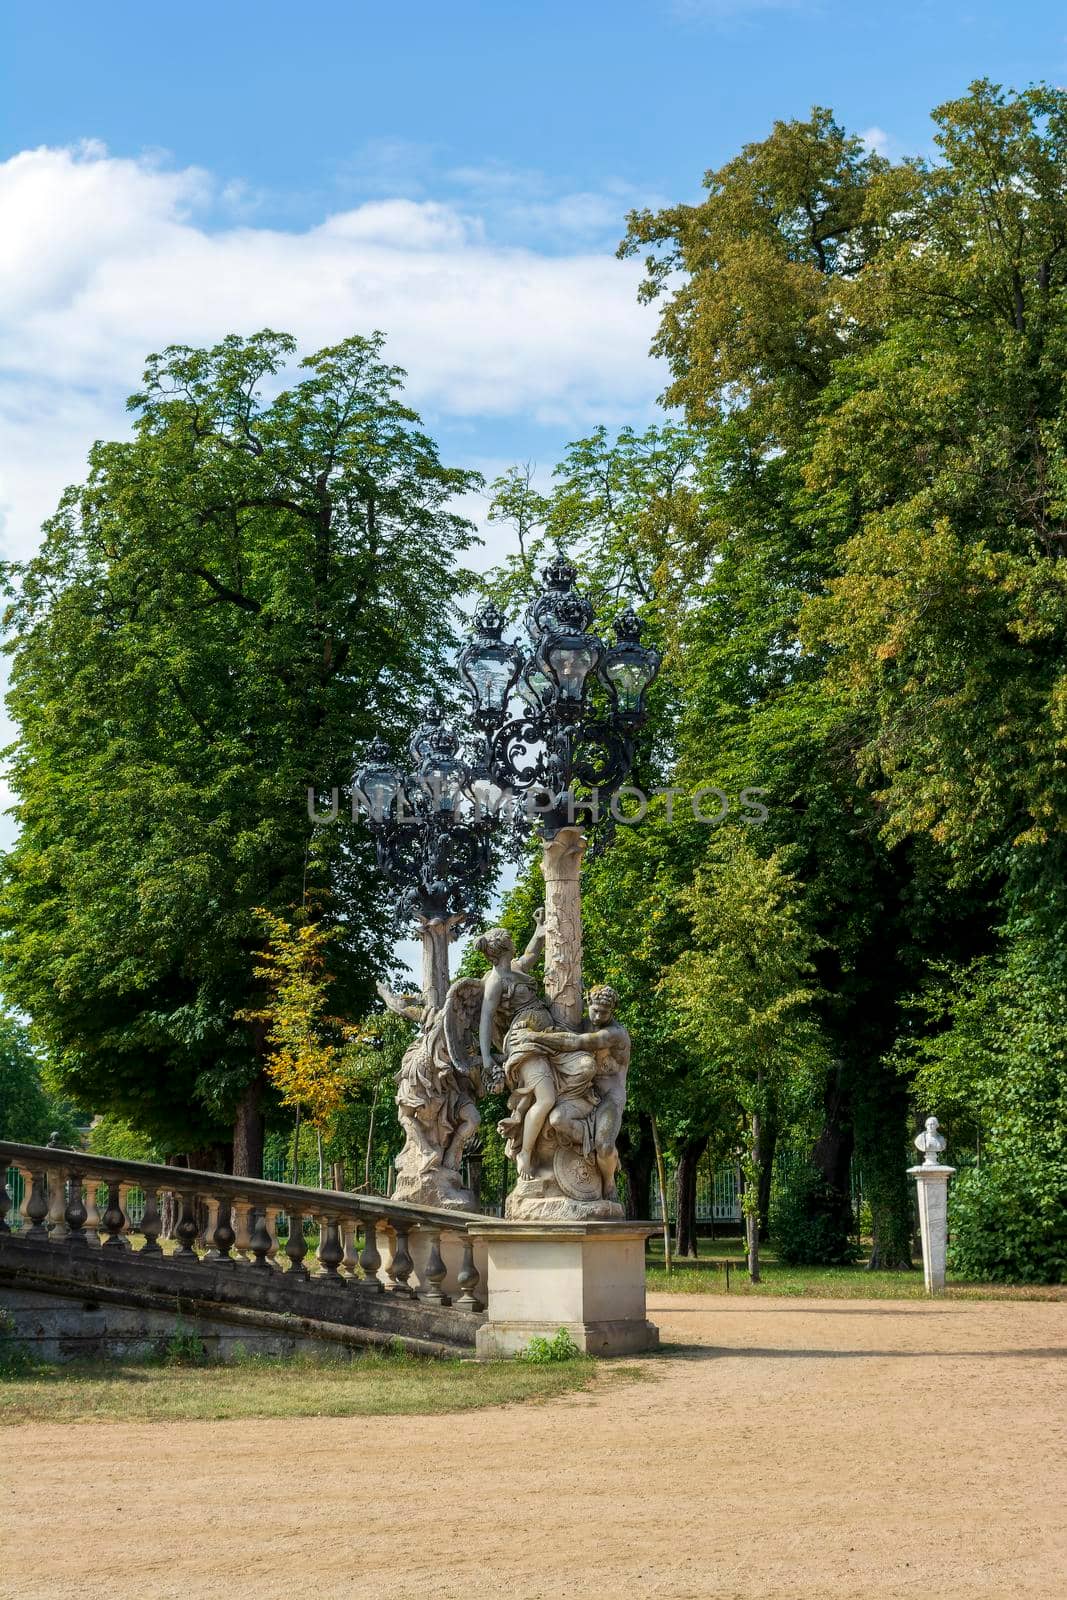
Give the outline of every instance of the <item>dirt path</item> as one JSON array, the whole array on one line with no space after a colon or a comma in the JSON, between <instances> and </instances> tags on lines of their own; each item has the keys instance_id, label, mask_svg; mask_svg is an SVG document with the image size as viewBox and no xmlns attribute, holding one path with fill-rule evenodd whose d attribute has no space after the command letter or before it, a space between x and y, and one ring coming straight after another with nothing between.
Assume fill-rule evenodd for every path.
<instances>
[{"instance_id":1,"label":"dirt path","mask_svg":"<svg viewBox=\"0 0 1067 1600\"><path fill-rule=\"evenodd\" d=\"M448 1417L17 1427L0 1434L0 1596L8 1600L343 1600L507 1596L508 1600L720 1597L724 1600L887 1600L940 1590L958 1597L1056 1596L1067 1593L1065 1307L1062 1303L940 1303L742 1300L711 1296L656 1296L650 1304L670 1350L651 1365L654 1380L531 1406Z\"/></svg>"}]
</instances>

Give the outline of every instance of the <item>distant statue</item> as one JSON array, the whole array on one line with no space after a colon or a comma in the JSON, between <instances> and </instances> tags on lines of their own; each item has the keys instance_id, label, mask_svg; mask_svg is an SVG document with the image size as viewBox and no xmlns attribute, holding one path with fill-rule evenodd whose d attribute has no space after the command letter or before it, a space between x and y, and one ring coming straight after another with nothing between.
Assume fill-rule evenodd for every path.
<instances>
[{"instance_id":1,"label":"distant statue","mask_svg":"<svg viewBox=\"0 0 1067 1600\"><path fill-rule=\"evenodd\" d=\"M936 1115L926 1118L924 1130L913 1141L915 1148L923 1154L923 1165L935 1166L940 1164L939 1159L947 1146L946 1138L939 1133L939 1124Z\"/></svg>"}]
</instances>

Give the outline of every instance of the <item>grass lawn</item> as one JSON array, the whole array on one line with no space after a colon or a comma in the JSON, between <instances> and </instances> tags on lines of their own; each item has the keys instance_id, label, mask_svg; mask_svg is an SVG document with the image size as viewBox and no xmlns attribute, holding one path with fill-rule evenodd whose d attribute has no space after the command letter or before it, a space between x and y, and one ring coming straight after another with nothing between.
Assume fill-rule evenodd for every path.
<instances>
[{"instance_id":1,"label":"grass lawn","mask_svg":"<svg viewBox=\"0 0 1067 1600\"><path fill-rule=\"evenodd\" d=\"M512 1361L434 1360L403 1354L369 1352L347 1360L253 1358L237 1364L182 1367L148 1362L95 1362L41 1367L0 1376L0 1423L119 1421L123 1422L210 1420L262 1417L439 1414L519 1402L534 1403L591 1386L635 1379L640 1369L581 1358L541 1365Z\"/></svg>"},{"instance_id":2,"label":"grass lawn","mask_svg":"<svg viewBox=\"0 0 1067 1600\"><path fill-rule=\"evenodd\" d=\"M703 1238L698 1241L699 1259L676 1261L669 1276L664 1265L662 1236L650 1240L646 1280L648 1290L687 1293L725 1293L728 1281L723 1262L730 1260L729 1293L750 1296L799 1296L831 1298L925 1299L921 1262L912 1272L868 1271L862 1261L853 1266L797 1267L780 1264L772 1247L764 1246L760 1249L761 1283L749 1283L742 1243L736 1237L712 1240ZM1067 1298L1067 1286L981 1284L956 1280L949 1274L945 1298L1058 1300Z\"/></svg>"}]
</instances>

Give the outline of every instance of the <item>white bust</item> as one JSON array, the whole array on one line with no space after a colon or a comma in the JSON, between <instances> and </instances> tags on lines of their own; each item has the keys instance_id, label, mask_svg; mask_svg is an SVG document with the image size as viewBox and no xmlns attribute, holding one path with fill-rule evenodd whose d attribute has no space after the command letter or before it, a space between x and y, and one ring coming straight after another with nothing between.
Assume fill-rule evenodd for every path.
<instances>
[{"instance_id":1,"label":"white bust","mask_svg":"<svg viewBox=\"0 0 1067 1600\"><path fill-rule=\"evenodd\" d=\"M946 1148L947 1142L944 1136L939 1133L938 1119L934 1116L926 1118L924 1131L914 1138L914 1145L923 1155L923 1164L931 1166L939 1165L939 1158Z\"/></svg>"}]
</instances>

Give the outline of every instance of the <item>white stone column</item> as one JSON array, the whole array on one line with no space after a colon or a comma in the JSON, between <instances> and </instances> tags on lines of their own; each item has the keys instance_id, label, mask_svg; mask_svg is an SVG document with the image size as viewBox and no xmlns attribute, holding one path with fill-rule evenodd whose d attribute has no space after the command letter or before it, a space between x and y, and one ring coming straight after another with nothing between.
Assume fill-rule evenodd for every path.
<instances>
[{"instance_id":1,"label":"white stone column","mask_svg":"<svg viewBox=\"0 0 1067 1600\"><path fill-rule=\"evenodd\" d=\"M580 873L586 838L578 827L568 826L560 829L552 839L545 841L541 855L546 894L545 913L545 993L560 1021L567 1028L578 1028L583 1010L581 901L580 894Z\"/></svg>"},{"instance_id":2,"label":"white stone column","mask_svg":"<svg viewBox=\"0 0 1067 1600\"><path fill-rule=\"evenodd\" d=\"M940 1163L938 1159L946 1147L946 1139L940 1134L937 1117L926 1118L925 1130L916 1137L914 1144L924 1155L924 1164L907 1169L910 1176L916 1179L921 1235L925 1289L931 1295L941 1293L945 1287L947 1248L947 1182L957 1169Z\"/></svg>"}]
</instances>

